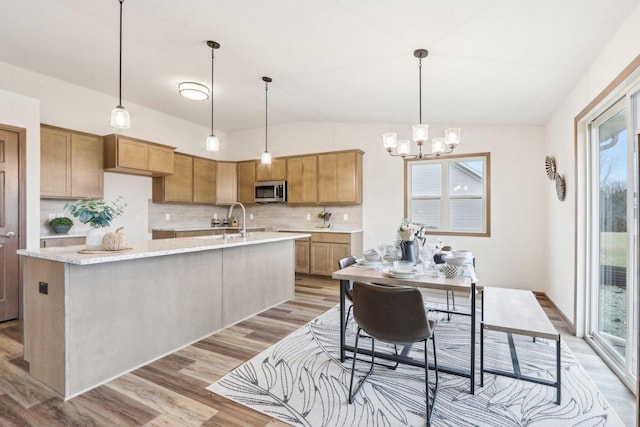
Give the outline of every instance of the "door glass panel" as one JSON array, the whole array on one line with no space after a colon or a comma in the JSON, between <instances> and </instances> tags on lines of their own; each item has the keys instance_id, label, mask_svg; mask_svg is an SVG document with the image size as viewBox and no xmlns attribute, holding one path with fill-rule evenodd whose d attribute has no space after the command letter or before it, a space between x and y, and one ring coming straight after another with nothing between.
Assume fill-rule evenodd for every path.
<instances>
[{"instance_id":1,"label":"door glass panel","mask_svg":"<svg viewBox=\"0 0 640 427\"><path fill-rule=\"evenodd\" d=\"M627 134L625 109L624 108L598 126L597 131L599 147L599 277L597 297L597 333L620 357L625 358L626 352L628 318L627 313L627 255L628 249L627 216Z\"/></svg>"}]
</instances>

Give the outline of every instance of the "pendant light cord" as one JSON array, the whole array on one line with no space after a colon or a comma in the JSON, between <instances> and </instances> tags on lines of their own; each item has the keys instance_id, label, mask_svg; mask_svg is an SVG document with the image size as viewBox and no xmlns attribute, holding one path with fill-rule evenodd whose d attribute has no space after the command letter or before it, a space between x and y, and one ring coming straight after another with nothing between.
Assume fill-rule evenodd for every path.
<instances>
[{"instance_id":1,"label":"pendant light cord","mask_svg":"<svg viewBox=\"0 0 640 427\"><path fill-rule=\"evenodd\" d=\"M119 0L120 4L120 20L119 43L119 102L118 107L123 109L122 104L122 30L123 26L122 24L123 8L123 4L124 0Z\"/></svg>"},{"instance_id":2,"label":"pendant light cord","mask_svg":"<svg viewBox=\"0 0 640 427\"><path fill-rule=\"evenodd\" d=\"M419 58L419 109L419 124L422 124L422 80L421 76L422 62L422 58Z\"/></svg>"},{"instance_id":3,"label":"pendant light cord","mask_svg":"<svg viewBox=\"0 0 640 427\"><path fill-rule=\"evenodd\" d=\"M267 127L268 121L268 82L265 82L265 152L268 152L268 138L267 133L268 125Z\"/></svg>"},{"instance_id":4,"label":"pendant light cord","mask_svg":"<svg viewBox=\"0 0 640 427\"><path fill-rule=\"evenodd\" d=\"M211 56L211 135L215 134L214 133L214 110L213 93L214 87L213 89L214 81L214 56L215 48L212 47L211 50L212 55Z\"/></svg>"}]
</instances>

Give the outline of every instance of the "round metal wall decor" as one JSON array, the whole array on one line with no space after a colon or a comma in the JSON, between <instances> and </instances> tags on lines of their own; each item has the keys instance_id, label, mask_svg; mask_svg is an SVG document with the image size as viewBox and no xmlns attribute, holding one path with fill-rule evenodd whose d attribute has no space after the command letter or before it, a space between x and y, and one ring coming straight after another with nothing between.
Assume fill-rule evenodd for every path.
<instances>
[{"instance_id":1,"label":"round metal wall decor","mask_svg":"<svg viewBox=\"0 0 640 427\"><path fill-rule=\"evenodd\" d=\"M556 174L555 177L555 184L557 196L560 201L564 201L566 192L566 187L564 178L560 174Z\"/></svg>"},{"instance_id":2,"label":"round metal wall decor","mask_svg":"<svg viewBox=\"0 0 640 427\"><path fill-rule=\"evenodd\" d=\"M556 179L556 175L557 173L556 168L556 164L555 159L551 156L546 156L545 161L545 163L546 173L549 179L552 180Z\"/></svg>"}]
</instances>

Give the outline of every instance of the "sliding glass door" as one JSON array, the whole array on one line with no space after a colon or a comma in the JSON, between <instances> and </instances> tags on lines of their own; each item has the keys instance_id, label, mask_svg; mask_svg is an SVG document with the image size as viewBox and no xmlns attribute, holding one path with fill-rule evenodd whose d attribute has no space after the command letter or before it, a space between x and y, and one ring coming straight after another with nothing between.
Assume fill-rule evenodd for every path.
<instances>
[{"instance_id":1,"label":"sliding glass door","mask_svg":"<svg viewBox=\"0 0 640 427\"><path fill-rule=\"evenodd\" d=\"M591 278L589 286L589 315L588 334L593 342L626 383L633 384L637 371L636 319L637 303L637 233L636 196L638 189L635 126L633 97L626 96L601 113L590 125L590 150L591 166L590 171L591 195L590 228Z\"/></svg>"}]
</instances>

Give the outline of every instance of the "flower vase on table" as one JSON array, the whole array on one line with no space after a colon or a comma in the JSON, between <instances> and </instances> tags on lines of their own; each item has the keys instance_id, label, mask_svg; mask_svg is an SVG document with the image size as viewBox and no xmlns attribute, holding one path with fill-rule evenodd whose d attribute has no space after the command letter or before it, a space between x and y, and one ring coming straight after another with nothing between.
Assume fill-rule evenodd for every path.
<instances>
[{"instance_id":1,"label":"flower vase on table","mask_svg":"<svg viewBox=\"0 0 640 427\"><path fill-rule=\"evenodd\" d=\"M122 202L119 196L115 201L108 203L100 199L96 200L88 199L78 200L73 203L66 203L64 208L68 209L73 216L78 218L83 223L88 224L92 227L87 234L86 239L86 250L99 250L103 249L102 242L103 238L106 233L106 228L109 227L112 220L123 213L126 203Z\"/></svg>"},{"instance_id":2,"label":"flower vase on table","mask_svg":"<svg viewBox=\"0 0 640 427\"><path fill-rule=\"evenodd\" d=\"M104 236L106 232L106 229L93 227L87 232L85 244L87 250L102 250L102 241Z\"/></svg>"}]
</instances>

